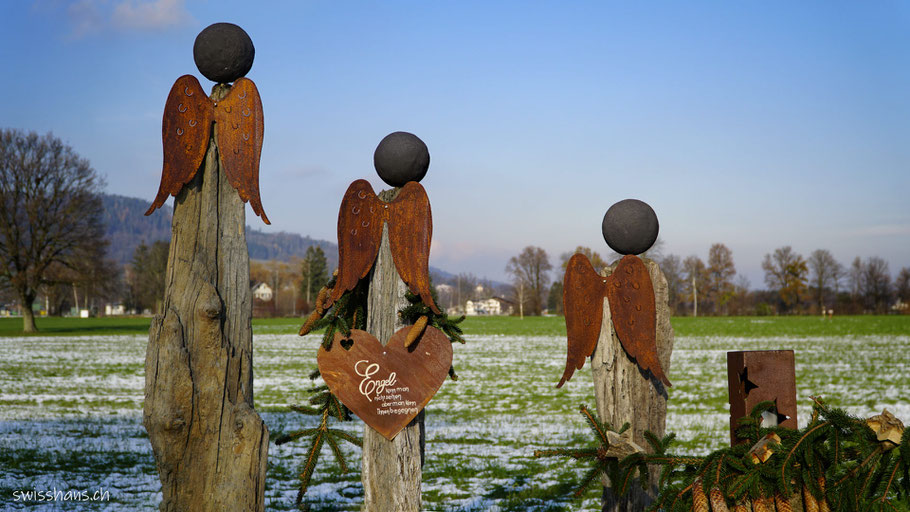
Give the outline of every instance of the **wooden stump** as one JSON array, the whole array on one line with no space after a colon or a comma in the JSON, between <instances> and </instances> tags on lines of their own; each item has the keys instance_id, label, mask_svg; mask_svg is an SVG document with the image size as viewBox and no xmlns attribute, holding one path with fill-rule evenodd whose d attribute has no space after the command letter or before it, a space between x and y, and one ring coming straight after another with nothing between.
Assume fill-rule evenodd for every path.
<instances>
[{"instance_id":1,"label":"wooden stump","mask_svg":"<svg viewBox=\"0 0 910 512\"><path fill-rule=\"evenodd\" d=\"M600 335L592 360L592 369L597 410L601 420L610 422L616 430L626 423L630 423L631 427L627 433L633 442L645 448L650 446L644 437L644 431L649 430L661 439L665 432L667 405L667 391L664 385L650 374L646 377L623 349L614 331L608 301L604 300L604 311ZM662 272L654 261L642 258L649 272L654 287L656 303L656 340L660 364L666 374L670 373L670 362L673 343L673 331L670 321L667 281ZM644 511L656 498L659 472L657 467L651 467L647 491L643 490L638 482L632 484L628 493L621 497L616 496L605 481L602 511L607 512ZM617 262L602 271L603 276L609 276L616 267Z\"/></svg>"},{"instance_id":2,"label":"wooden stump","mask_svg":"<svg viewBox=\"0 0 910 512\"><path fill-rule=\"evenodd\" d=\"M161 511L264 511L264 492L269 430L253 408L251 304L248 251L245 236L245 206L234 189L229 184L218 161L217 145L213 134L203 165L204 169L176 196L163 311L151 323L145 368L146 375L143 423L150 438L162 486ZM211 98L218 101L226 95L230 86L216 85Z\"/></svg>"},{"instance_id":3,"label":"wooden stump","mask_svg":"<svg viewBox=\"0 0 910 512\"><path fill-rule=\"evenodd\" d=\"M362 461L362 480L364 491L363 511L376 512L415 512L421 510L421 485L425 438L424 425L424 412L422 412L390 442L369 426L364 426ZM371 272L367 313L367 331L385 345L394 333L403 325L397 311L408 303L405 294L408 289L397 273L392 257L387 224L383 229L382 240L376 261ZM385 190L378 195L381 200L388 202L395 198L399 189Z\"/></svg>"}]
</instances>

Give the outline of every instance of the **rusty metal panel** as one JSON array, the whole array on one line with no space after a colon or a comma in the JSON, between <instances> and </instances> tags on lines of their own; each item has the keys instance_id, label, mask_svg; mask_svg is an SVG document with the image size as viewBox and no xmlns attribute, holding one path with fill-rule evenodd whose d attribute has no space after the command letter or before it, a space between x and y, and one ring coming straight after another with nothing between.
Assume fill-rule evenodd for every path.
<instances>
[{"instance_id":1,"label":"rusty metal panel","mask_svg":"<svg viewBox=\"0 0 910 512\"><path fill-rule=\"evenodd\" d=\"M370 271L378 253L387 206L377 196L368 181L361 179L351 183L343 197L338 216L337 230L339 255L338 274L335 285L324 306L326 310L347 291L352 290L363 277Z\"/></svg>"},{"instance_id":2,"label":"rusty metal panel","mask_svg":"<svg viewBox=\"0 0 910 512\"><path fill-rule=\"evenodd\" d=\"M622 346L629 356L634 359L643 371L649 371L667 387L672 385L663 371L658 358L656 342L656 313L655 296L649 273L645 265L636 255L626 255L620 261L610 278L607 289L613 325Z\"/></svg>"},{"instance_id":3,"label":"rusty metal panel","mask_svg":"<svg viewBox=\"0 0 910 512\"><path fill-rule=\"evenodd\" d=\"M375 261L381 241L383 223L388 223L389 239L393 260L399 275L413 293L418 294L426 305L437 313L441 313L433 300L430 288L428 263L432 234L432 218L429 200L423 187L417 182L408 182L390 203L385 203L377 197L370 184L365 180L357 180L350 185L343 198L338 219L339 271L337 280L325 307L329 307L345 292L354 288L359 280L366 276Z\"/></svg>"},{"instance_id":4,"label":"rusty metal panel","mask_svg":"<svg viewBox=\"0 0 910 512\"><path fill-rule=\"evenodd\" d=\"M563 298L565 319L567 330L567 358L565 370L557 386L559 388L572 377L575 371L582 368L586 358L593 353L599 337L603 315L603 303L609 278L600 276L583 253L576 253L568 261L564 278Z\"/></svg>"},{"instance_id":5,"label":"rusty metal panel","mask_svg":"<svg viewBox=\"0 0 910 512\"><path fill-rule=\"evenodd\" d=\"M224 99L214 104L214 112L219 149L219 153L225 174L229 182L244 202L250 202L252 209L266 224L270 224L262 206L259 191L259 166L264 133L264 118L260 96L254 82L245 78L238 78Z\"/></svg>"},{"instance_id":6,"label":"rusty metal panel","mask_svg":"<svg viewBox=\"0 0 910 512\"><path fill-rule=\"evenodd\" d=\"M389 237L393 260L399 275L408 286L411 292L420 296L423 302L438 314L441 313L433 300L430 288L428 263L432 234L432 219L430 203L424 188L419 183L412 181L404 185L396 198L390 203L389 226Z\"/></svg>"},{"instance_id":7,"label":"rusty metal panel","mask_svg":"<svg viewBox=\"0 0 910 512\"><path fill-rule=\"evenodd\" d=\"M213 105L196 78L191 75L184 75L176 80L167 98L162 122L163 166L161 180L157 196L144 215L149 215L164 204L169 195L176 196L184 186L192 180L202 163L208 147L211 127L214 118Z\"/></svg>"},{"instance_id":8,"label":"rusty metal panel","mask_svg":"<svg viewBox=\"0 0 910 512\"><path fill-rule=\"evenodd\" d=\"M742 442L734 436L740 418L747 416L758 403L766 401L776 402L776 410L766 413L764 425L771 426L777 425L788 428L798 429L796 402L795 359L793 350L773 350L769 351L736 351L727 353L728 380L730 411L730 426L731 444Z\"/></svg>"},{"instance_id":9,"label":"rusty metal panel","mask_svg":"<svg viewBox=\"0 0 910 512\"><path fill-rule=\"evenodd\" d=\"M396 332L385 346L369 333L361 330L351 330L352 345L345 349L341 342L344 336L337 332L329 351L320 346L317 356L319 370L330 390L353 412L367 424L388 439L393 439L426 405L442 385L451 367L453 355L451 343L443 332L433 327L427 327L422 334L410 347L404 347L404 341L411 326L405 326Z\"/></svg>"}]
</instances>

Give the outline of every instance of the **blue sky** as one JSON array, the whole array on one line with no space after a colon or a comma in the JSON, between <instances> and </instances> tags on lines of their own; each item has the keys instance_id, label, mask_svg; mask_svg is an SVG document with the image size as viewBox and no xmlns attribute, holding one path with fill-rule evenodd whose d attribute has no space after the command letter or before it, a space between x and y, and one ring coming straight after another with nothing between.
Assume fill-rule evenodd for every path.
<instances>
[{"instance_id":1,"label":"blue sky","mask_svg":"<svg viewBox=\"0 0 910 512\"><path fill-rule=\"evenodd\" d=\"M244 26L256 46L256 59L249 75L262 94L266 123L260 185L270 227L248 212L248 224L267 231L290 231L334 241L337 207L348 183L367 177L378 191L382 185L372 167L372 153L382 136L400 129L418 134L430 148L431 166L425 181L435 215L431 265L506 281L505 262L527 244L542 246L556 262L559 254L583 244L608 253L599 230L604 211L617 200L633 197L649 202L659 215L664 252L705 257L712 242L731 247L738 270L756 289L764 286L760 264L763 255L788 244L804 255L826 247L845 265L856 256L883 256L895 275L910 259L910 4L897 2L423 2L282 2L90 0L46 1L0 3L0 59L7 71L0 83L0 125L58 135L106 176L108 192L152 200L157 190L161 166L160 124L166 96L175 78L190 72L211 88L192 63L192 43L201 28L224 20Z\"/></svg>"}]
</instances>

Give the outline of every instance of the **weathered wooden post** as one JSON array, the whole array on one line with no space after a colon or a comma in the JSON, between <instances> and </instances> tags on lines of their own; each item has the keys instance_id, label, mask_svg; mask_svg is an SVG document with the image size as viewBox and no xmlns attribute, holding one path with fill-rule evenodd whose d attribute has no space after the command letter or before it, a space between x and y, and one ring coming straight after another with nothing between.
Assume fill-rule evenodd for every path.
<instances>
[{"instance_id":1,"label":"weathered wooden post","mask_svg":"<svg viewBox=\"0 0 910 512\"><path fill-rule=\"evenodd\" d=\"M584 365L584 359L591 355L597 410L601 421L609 422L617 429L627 422L631 427L623 436L639 447L648 446L643 433L648 430L661 438L665 433L668 379L665 374L669 370L673 341L666 278L654 261L635 256L648 250L656 240L659 226L653 210L644 202L629 199L615 204L605 213L602 229L605 240L614 251L623 254L623 258L598 274L583 254L575 254L568 263L564 283L564 302L568 339L567 365L559 387ZM634 483L623 497L617 497L604 481L603 511L641 511L646 509L656 497L658 471L651 471L646 491Z\"/></svg>"},{"instance_id":2,"label":"weathered wooden post","mask_svg":"<svg viewBox=\"0 0 910 512\"><path fill-rule=\"evenodd\" d=\"M254 83L243 77L252 65L254 46L245 32L235 25L220 23L204 29L196 39L193 56L201 72L216 83L209 99L195 78L187 75L177 80L168 98L163 123L164 163L160 190L147 215L162 205L169 195L176 195L163 312L152 321L145 364L146 378L143 422L148 432L162 484L161 511L263 511L268 430L253 408L251 301L244 201L250 200L255 212L268 223L259 199L258 170L263 131L262 106Z\"/></svg>"},{"instance_id":3,"label":"weathered wooden post","mask_svg":"<svg viewBox=\"0 0 910 512\"><path fill-rule=\"evenodd\" d=\"M357 329L357 319L351 319L349 333L337 333L333 342L320 348L318 358L320 373L333 394L365 423L362 458L362 478L364 490L363 511L417 511L421 509L421 479L425 440L423 409L442 384L451 367L452 349L447 336L440 330L427 324L427 317L410 327L404 327L399 311L410 303L406 296L408 290L415 294L431 314L440 315L430 291L428 264L432 227L429 199L418 181L424 177L429 164L429 154L425 144L413 134L395 131L381 141L374 155L374 164L382 180L395 187L376 196L368 182L359 179L349 186L341 205L338 223L339 267L335 283L325 301L316 308L325 310L342 301L349 310L351 298L344 302L345 295L358 287L362 279L368 279L365 332Z\"/></svg>"}]
</instances>

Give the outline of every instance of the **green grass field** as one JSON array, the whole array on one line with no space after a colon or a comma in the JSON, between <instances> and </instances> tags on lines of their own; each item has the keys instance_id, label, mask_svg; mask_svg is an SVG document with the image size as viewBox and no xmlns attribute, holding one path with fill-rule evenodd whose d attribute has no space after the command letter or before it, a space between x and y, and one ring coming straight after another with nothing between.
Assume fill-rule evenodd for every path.
<instances>
[{"instance_id":1,"label":"green grass field","mask_svg":"<svg viewBox=\"0 0 910 512\"><path fill-rule=\"evenodd\" d=\"M751 336L758 337L781 336L848 336L860 333L871 335L910 335L910 316L893 315L887 316L862 315L827 318L804 316L751 317L672 317L672 323L677 336ZM146 334L151 320L146 317L108 317L98 318L40 317L35 320L40 332L32 336L66 336L132 334ZM563 317L545 317L471 317L466 319L462 325L467 333L478 335L514 335L565 336L565 326ZM253 320L254 333L295 333L303 323L302 318L258 318ZM22 336L22 318L0 318L0 337Z\"/></svg>"},{"instance_id":2,"label":"green grass field","mask_svg":"<svg viewBox=\"0 0 910 512\"><path fill-rule=\"evenodd\" d=\"M566 360L563 318L486 318L470 318L463 323L468 343L454 346L458 382L447 381L427 408L427 456L422 483L426 511L559 511L598 510L598 491L592 489L579 501L568 497L584 469L570 461L532 458L534 449L586 445L590 437L577 410L580 404L593 405L593 386L587 365L563 389L554 389ZM111 490L111 502L105 504L67 503L65 510L138 510L156 507L160 486L141 418L148 319L39 319L40 335L27 337L16 335L21 319L0 319L0 390L0 510L48 509L12 501L15 490L62 488ZM810 395L819 395L857 415L872 415L886 407L906 422L910 419L910 317L848 317L674 318L676 337L669 375L673 382L668 407L668 431L677 432L681 453L707 453L727 440L726 355L727 350L792 349L796 351L798 399L802 419L808 412ZM289 412L286 405L305 402L320 336L297 337L300 319L254 320L255 403L274 437L290 430L313 425L313 419ZM307 498L315 511L358 510L362 491L358 473L341 474L326 449ZM297 481L306 447L301 443L270 445L266 497L268 510L293 510ZM359 436L364 426L357 420L342 427ZM356 468L360 450L344 447Z\"/></svg>"}]
</instances>

